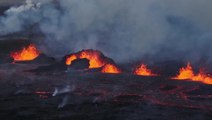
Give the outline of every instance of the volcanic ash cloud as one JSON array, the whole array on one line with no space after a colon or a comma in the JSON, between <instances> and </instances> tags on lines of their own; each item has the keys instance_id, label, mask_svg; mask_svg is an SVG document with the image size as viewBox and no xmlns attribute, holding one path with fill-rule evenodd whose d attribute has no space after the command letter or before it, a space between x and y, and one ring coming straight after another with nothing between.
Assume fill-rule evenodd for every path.
<instances>
[{"instance_id":1,"label":"volcanic ash cloud","mask_svg":"<svg viewBox=\"0 0 212 120\"><path fill-rule=\"evenodd\" d=\"M146 55L151 56L154 60L175 59L199 61L204 58L206 62L211 61L211 54L212 50L211 46L212 42L212 19L210 14L212 1L210 0L203 0L199 1L195 0L183 0L173 1L165 0L161 1L155 0L135 0L131 1L127 0L75 0L36 0L32 1L28 0L21 6L14 6L7 10L4 15L0 17L0 35L5 35L25 30L27 28L34 25L41 33L45 35L45 39L41 43L42 52L55 56L62 56L68 53L84 49L96 49L100 50L108 56L113 58L117 61L124 62L144 57Z\"/></svg>"}]
</instances>

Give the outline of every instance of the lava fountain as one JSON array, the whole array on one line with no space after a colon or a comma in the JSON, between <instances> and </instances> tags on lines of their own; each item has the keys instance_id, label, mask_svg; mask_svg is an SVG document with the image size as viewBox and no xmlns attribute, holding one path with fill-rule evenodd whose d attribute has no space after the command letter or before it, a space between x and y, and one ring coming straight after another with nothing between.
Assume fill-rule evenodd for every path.
<instances>
[{"instance_id":1,"label":"lava fountain","mask_svg":"<svg viewBox=\"0 0 212 120\"><path fill-rule=\"evenodd\" d=\"M38 49L37 49L35 45L31 44L29 46L24 48L21 50L16 52L12 52L10 55L14 60L15 61L29 61L33 60L38 57L40 53Z\"/></svg>"},{"instance_id":2,"label":"lava fountain","mask_svg":"<svg viewBox=\"0 0 212 120\"><path fill-rule=\"evenodd\" d=\"M77 59L78 59L76 55L73 54L73 55L68 56L66 59L66 65L71 65L72 64L72 60L73 61Z\"/></svg>"},{"instance_id":3,"label":"lava fountain","mask_svg":"<svg viewBox=\"0 0 212 120\"><path fill-rule=\"evenodd\" d=\"M103 58L105 57L102 57L105 55L102 55L102 53L96 50L84 50L77 53L73 54L72 54L66 57L66 65L71 65L72 61L76 60L77 59L84 59L84 58L89 60L89 68L97 68L102 67L107 63L109 62Z\"/></svg>"},{"instance_id":4,"label":"lava fountain","mask_svg":"<svg viewBox=\"0 0 212 120\"><path fill-rule=\"evenodd\" d=\"M175 77L172 79L183 80L188 80L197 81L207 84L212 84L212 77L210 77L210 75L203 72L205 71L201 70L200 71L198 74L195 74L192 67L190 63L188 63L186 67L184 67L179 70L179 74Z\"/></svg>"},{"instance_id":5,"label":"lava fountain","mask_svg":"<svg viewBox=\"0 0 212 120\"><path fill-rule=\"evenodd\" d=\"M134 74L144 76L157 76L157 75L153 73L150 69L147 68L147 65L143 64L142 64L136 68L134 72Z\"/></svg>"},{"instance_id":6,"label":"lava fountain","mask_svg":"<svg viewBox=\"0 0 212 120\"><path fill-rule=\"evenodd\" d=\"M113 74L117 73L115 74L120 73L121 73L121 70L119 68L112 64L107 64L105 65L104 65L101 71L103 73L115 73Z\"/></svg>"}]
</instances>

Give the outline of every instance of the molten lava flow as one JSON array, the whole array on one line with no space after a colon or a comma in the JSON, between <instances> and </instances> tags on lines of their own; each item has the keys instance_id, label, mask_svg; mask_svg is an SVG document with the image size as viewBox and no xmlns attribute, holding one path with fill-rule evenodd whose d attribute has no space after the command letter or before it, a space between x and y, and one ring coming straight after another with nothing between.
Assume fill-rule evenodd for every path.
<instances>
[{"instance_id":1,"label":"molten lava flow","mask_svg":"<svg viewBox=\"0 0 212 120\"><path fill-rule=\"evenodd\" d=\"M89 60L89 68L98 68L104 66L107 62L102 58L101 57L101 53L99 51L91 50L84 50L80 52L72 55L66 58L66 65L71 65L72 61L74 61L76 59L81 59L85 58Z\"/></svg>"},{"instance_id":2,"label":"molten lava flow","mask_svg":"<svg viewBox=\"0 0 212 120\"><path fill-rule=\"evenodd\" d=\"M77 56L76 55L72 55L68 57L67 57L66 61L66 65L71 65L72 61L76 60L77 58Z\"/></svg>"},{"instance_id":3,"label":"molten lava flow","mask_svg":"<svg viewBox=\"0 0 212 120\"><path fill-rule=\"evenodd\" d=\"M102 68L101 72L104 73L121 73L121 70L114 65L112 64L107 64Z\"/></svg>"},{"instance_id":4,"label":"molten lava flow","mask_svg":"<svg viewBox=\"0 0 212 120\"><path fill-rule=\"evenodd\" d=\"M32 44L31 43L28 47L24 48L20 51L11 53L11 55L10 55L14 60L15 61L28 61L33 60L38 57L40 53L36 47Z\"/></svg>"},{"instance_id":5,"label":"molten lava flow","mask_svg":"<svg viewBox=\"0 0 212 120\"><path fill-rule=\"evenodd\" d=\"M179 74L176 78L175 76L175 79L182 79L180 80L185 79L192 79L194 76L193 68L191 66L189 62L187 65L187 66L180 69Z\"/></svg>"},{"instance_id":6,"label":"molten lava flow","mask_svg":"<svg viewBox=\"0 0 212 120\"><path fill-rule=\"evenodd\" d=\"M212 84L212 77L211 77L203 72L204 71L200 71L196 76L194 73L192 66L190 64L189 62L186 67L181 68L178 75L172 79L184 80L187 79L194 81L197 81L202 82L206 84Z\"/></svg>"},{"instance_id":7,"label":"molten lava flow","mask_svg":"<svg viewBox=\"0 0 212 120\"><path fill-rule=\"evenodd\" d=\"M152 73L152 71L146 67L148 66L144 64L140 64L142 65L138 66L134 72L134 74L138 75L147 76L158 76L156 74Z\"/></svg>"},{"instance_id":8,"label":"molten lava flow","mask_svg":"<svg viewBox=\"0 0 212 120\"><path fill-rule=\"evenodd\" d=\"M104 63L103 61L100 57L99 53L97 52L92 51L94 52L89 51L91 52L82 51L84 52L81 52L80 56L81 60L83 58L85 58L89 60L89 64L90 64L89 68L96 68L101 67L105 65L105 61Z\"/></svg>"}]
</instances>

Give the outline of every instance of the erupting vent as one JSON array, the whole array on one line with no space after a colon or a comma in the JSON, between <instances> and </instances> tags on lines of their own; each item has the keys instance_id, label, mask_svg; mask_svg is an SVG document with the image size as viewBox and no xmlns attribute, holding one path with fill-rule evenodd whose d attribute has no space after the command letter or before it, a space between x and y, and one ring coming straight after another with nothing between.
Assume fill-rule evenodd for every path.
<instances>
[{"instance_id":1,"label":"erupting vent","mask_svg":"<svg viewBox=\"0 0 212 120\"><path fill-rule=\"evenodd\" d=\"M212 120L212 18L212 0L0 0L0 110L0 120L85 120L181 120Z\"/></svg>"},{"instance_id":2,"label":"erupting vent","mask_svg":"<svg viewBox=\"0 0 212 120\"><path fill-rule=\"evenodd\" d=\"M83 68L90 68L88 69L99 68L96 70L102 73L111 73L116 74L127 73L127 71L122 70L117 66L113 60L103 55L100 51L96 50L89 49L87 50L83 50L66 56L64 60L63 62L62 60L63 66L65 62L65 66L64 69L66 69L67 65L74 65L74 61L79 64L82 65L79 60L86 59L89 64L85 67ZM186 67L184 67L180 68L179 72L180 73L170 79L181 80L190 80L196 82L201 82L205 84L212 84L212 76L206 72L201 69L200 68L199 73L195 73L190 63L188 63ZM16 51L11 53L10 56L16 62L27 61L31 61L36 59L42 57L41 53L36 47L34 44L31 44L26 47L22 48L20 51ZM160 76L159 72L154 73L151 69L148 68L146 64L140 64L134 69L132 73L135 75L146 76ZM50 68L55 65L55 64L51 65L50 64ZM57 68L58 66L54 67ZM163 75L163 73L160 74ZM172 71L175 72L177 71Z\"/></svg>"},{"instance_id":3,"label":"erupting vent","mask_svg":"<svg viewBox=\"0 0 212 120\"><path fill-rule=\"evenodd\" d=\"M197 74L195 74L191 65L190 64L189 62L186 67L181 68L178 75L172 79L186 80L184 79L186 79L194 81L198 81L202 82L206 84L212 84L212 77L211 77L205 73L204 72L203 70L199 70L201 71Z\"/></svg>"},{"instance_id":4,"label":"erupting vent","mask_svg":"<svg viewBox=\"0 0 212 120\"><path fill-rule=\"evenodd\" d=\"M121 73L121 70L114 65L112 64L106 64L103 68L101 72L104 73Z\"/></svg>"},{"instance_id":5,"label":"erupting vent","mask_svg":"<svg viewBox=\"0 0 212 120\"><path fill-rule=\"evenodd\" d=\"M107 62L108 64L108 61L104 59L104 55L102 55L99 51L95 50L85 50L78 52L79 53L72 54L67 57L66 58L66 65L71 65L72 62L77 59L83 59L85 58L89 60L89 64L90 64L89 68L96 68L103 67Z\"/></svg>"},{"instance_id":6,"label":"erupting vent","mask_svg":"<svg viewBox=\"0 0 212 120\"><path fill-rule=\"evenodd\" d=\"M143 64L142 64L136 68L134 72L134 74L138 75L147 76L157 76L157 75L153 73L150 69L147 68L147 65Z\"/></svg>"},{"instance_id":7,"label":"erupting vent","mask_svg":"<svg viewBox=\"0 0 212 120\"><path fill-rule=\"evenodd\" d=\"M31 43L28 47L24 48L20 51L14 52L13 51L10 55L14 60L15 61L28 61L33 60L38 57L40 53L36 47L36 46L32 44Z\"/></svg>"}]
</instances>

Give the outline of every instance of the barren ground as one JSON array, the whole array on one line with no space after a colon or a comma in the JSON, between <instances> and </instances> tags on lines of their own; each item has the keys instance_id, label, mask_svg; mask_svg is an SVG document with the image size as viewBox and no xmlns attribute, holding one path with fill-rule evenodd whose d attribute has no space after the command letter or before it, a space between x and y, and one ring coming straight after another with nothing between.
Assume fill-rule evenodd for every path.
<instances>
[{"instance_id":1,"label":"barren ground","mask_svg":"<svg viewBox=\"0 0 212 120\"><path fill-rule=\"evenodd\" d=\"M171 120L169 119L178 120L212 120L212 87L204 84L186 81L175 81L160 77L143 77L126 74L117 75L96 73L95 72L81 71L52 72L35 73L23 72L25 70L36 68L39 64L14 64L6 63L0 65L0 117L4 120L11 119L16 120L14 119L41 120L57 119L92 120L106 120L110 119L119 120L141 120L139 119L148 120ZM55 90L57 90L57 94L55 94Z\"/></svg>"}]
</instances>

